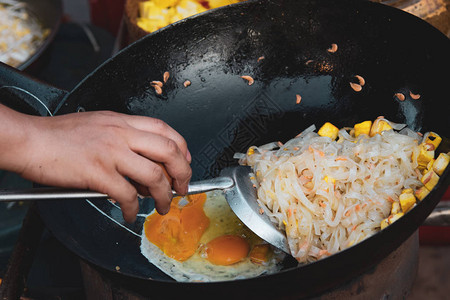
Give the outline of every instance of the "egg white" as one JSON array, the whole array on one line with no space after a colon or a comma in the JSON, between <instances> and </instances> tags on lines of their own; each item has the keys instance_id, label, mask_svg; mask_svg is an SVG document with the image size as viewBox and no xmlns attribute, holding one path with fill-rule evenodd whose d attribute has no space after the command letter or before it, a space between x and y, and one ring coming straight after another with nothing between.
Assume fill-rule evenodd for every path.
<instances>
[{"instance_id":1,"label":"egg white","mask_svg":"<svg viewBox=\"0 0 450 300\"><path fill-rule=\"evenodd\" d=\"M238 263L227 266L215 265L211 263L206 259L202 257L199 250L192 256L183 262L175 260L167 256L155 245L146 238L144 227L141 237L141 252L150 262L175 280L185 282L199 281L203 282L232 280L250 278L266 274L275 273L281 269L281 263L286 255L283 252L274 248L272 258L263 265L256 264L251 262L249 257ZM210 221L210 225L202 236L200 243L204 245L216 237L229 234L238 235L246 239L251 247L264 242L252 232L244 225L240 221L231 210L226 200L223 192L217 191L207 193L207 199L204 205L204 210ZM157 213L153 210L150 214Z\"/></svg>"}]
</instances>

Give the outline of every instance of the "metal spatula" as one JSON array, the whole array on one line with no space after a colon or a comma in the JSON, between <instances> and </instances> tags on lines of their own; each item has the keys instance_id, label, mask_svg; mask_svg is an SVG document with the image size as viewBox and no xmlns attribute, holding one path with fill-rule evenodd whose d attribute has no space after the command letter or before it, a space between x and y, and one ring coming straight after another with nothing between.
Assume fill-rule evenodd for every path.
<instances>
[{"instance_id":1,"label":"metal spatula","mask_svg":"<svg viewBox=\"0 0 450 300\"><path fill-rule=\"evenodd\" d=\"M227 201L233 211L242 222L257 235L269 243L289 254L290 252L285 234L274 225L266 214L260 214L260 208L257 202L256 191L249 177L251 171L250 167L237 166L223 169L220 177L189 183L188 194L193 194L216 190L223 190ZM0 190L0 202L9 201L44 200L65 199L106 198L108 198L108 195L86 190L81 190L47 187L45 188L22 189L16 190ZM175 191L172 192L176 195Z\"/></svg>"}]
</instances>

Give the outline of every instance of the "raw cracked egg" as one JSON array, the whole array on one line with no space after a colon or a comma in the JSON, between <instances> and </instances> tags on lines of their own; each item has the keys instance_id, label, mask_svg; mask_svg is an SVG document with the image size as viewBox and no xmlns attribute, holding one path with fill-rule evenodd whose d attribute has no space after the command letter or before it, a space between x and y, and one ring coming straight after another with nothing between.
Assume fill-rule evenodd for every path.
<instances>
[{"instance_id":1,"label":"raw cracked egg","mask_svg":"<svg viewBox=\"0 0 450 300\"><path fill-rule=\"evenodd\" d=\"M281 263L285 255L280 251L267 244L246 227L235 215L230 208L223 193L219 191L174 198L169 213L163 216L159 215L155 210L146 217L141 238L141 252L150 262L177 281L219 281L250 278L265 274L273 273L281 269Z\"/></svg>"}]
</instances>

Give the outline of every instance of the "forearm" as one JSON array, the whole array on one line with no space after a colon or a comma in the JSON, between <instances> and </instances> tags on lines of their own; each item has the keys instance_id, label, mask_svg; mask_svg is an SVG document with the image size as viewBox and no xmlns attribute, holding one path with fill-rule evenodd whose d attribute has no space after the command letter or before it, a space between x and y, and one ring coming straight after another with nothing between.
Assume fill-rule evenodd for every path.
<instances>
[{"instance_id":1,"label":"forearm","mask_svg":"<svg viewBox=\"0 0 450 300\"><path fill-rule=\"evenodd\" d=\"M31 133L35 130L34 126L38 117L27 115L20 113L0 104L0 169L21 173L25 167L28 161L28 156L30 152L30 138L33 134Z\"/></svg>"}]
</instances>

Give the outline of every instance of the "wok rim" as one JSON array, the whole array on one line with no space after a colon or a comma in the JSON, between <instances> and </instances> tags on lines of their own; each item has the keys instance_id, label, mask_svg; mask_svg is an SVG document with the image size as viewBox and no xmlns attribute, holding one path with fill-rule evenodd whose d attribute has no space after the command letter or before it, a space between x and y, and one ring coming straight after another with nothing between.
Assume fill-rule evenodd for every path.
<instances>
[{"instance_id":1,"label":"wok rim","mask_svg":"<svg viewBox=\"0 0 450 300\"><path fill-rule=\"evenodd\" d=\"M117 272L117 273L127 277L138 279L149 280L156 282L162 282L166 284L187 285L203 285L210 286L218 284L234 285L244 282L258 281L262 278L266 278L280 276L285 276L286 273L295 272L306 269L306 271L312 266L316 266L322 264L326 264L335 257L340 257L347 253L352 253L356 246L365 245L375 237L383 236L401 227L403 223L407 222L410 218L401 218L400 220L391 225L387 228L360 242L352 246L333 255L317 261L288 269L282 270L274 274L263 275L258 277L229 281L209 282L178 282L174 280L166 281L157 279L147 278L133 274ZM220 10L225 10L228 6L215 8L179 21L151 33L138 41L134 42L118 52L117 55L109 59L100 65L91 73L76 85L72 91L77 90L80 86L105 65L111 62L116 56L127 52L128 49L159 33L180 25L203 16L208 15ZM446 190L439 188L443 185L448 185L450 180L448 167L438 184L438 189L434 188L427 197L412 210L407 213L410 214L423 209L428 206L436 207L438 200L433 204L426 200L431 198L430 196L436 197L440 193L441 197ZM409 13L403 11L399 9L381 4L368 1L364 1L368 5L373 5L383 7L382 9L390 10L414 19L424 25L437 32L446 38L449 43L450 39L443 34L434 27L425 21ZM76 254L85 260L109 272L114 272L109 268L81 255L77 252ZM266 1L256 0L248 0L248 1L229 5L232 6L243 6L250 5L254 3L263 3ZM69 92L60 103L55 111L55 115L70 96L72 92ZM366 267L366 269L376 263L374 262ZM407 236L409 237L418 227ZM380 257L377 261L378 263L381 259Z\"/></svg>"}]
</instances>

